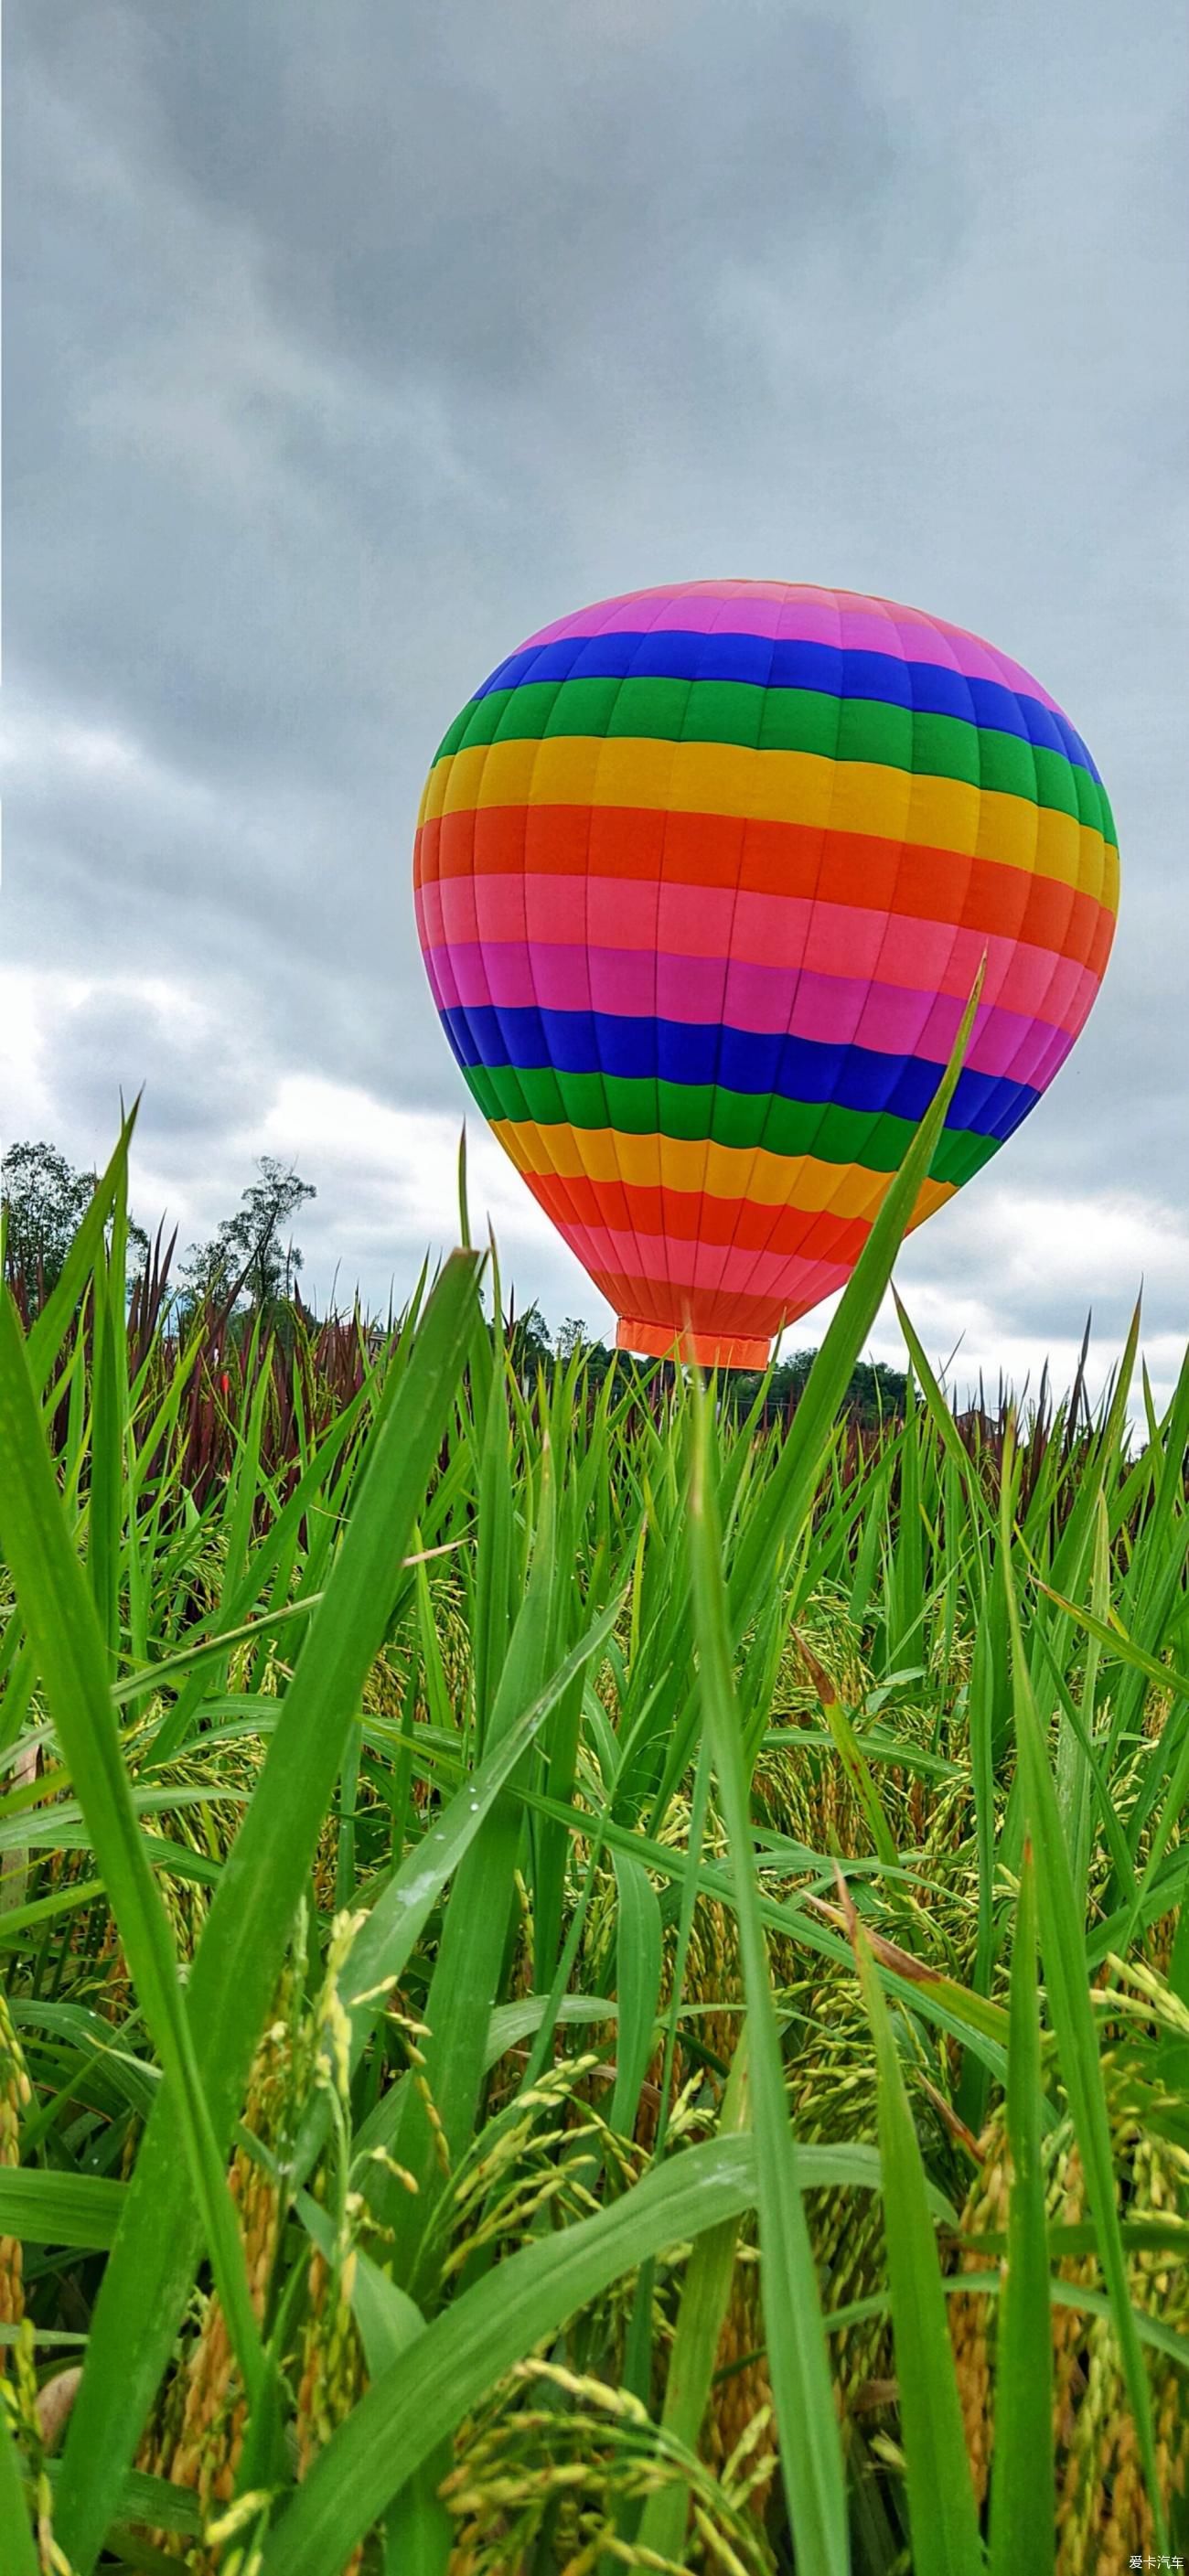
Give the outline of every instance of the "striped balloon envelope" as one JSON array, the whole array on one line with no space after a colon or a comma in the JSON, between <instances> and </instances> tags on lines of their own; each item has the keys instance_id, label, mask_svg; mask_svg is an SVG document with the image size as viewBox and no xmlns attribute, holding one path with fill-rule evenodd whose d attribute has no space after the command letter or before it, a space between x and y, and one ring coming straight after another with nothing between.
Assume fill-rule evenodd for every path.
<instances>
[{"instance_id":1,"label":"striped balloon envelope","mask_svg":"<svg viewBox=\"0 0 1189 2576\"><path fill-rule=\"evenodd\" d=\"M913 1224L925 1219L986 1164L1037 1102L1081 1030L1107 964L1117 907L1118 856L1108 799L1086 746L1046 691L1015 662L952 625L872 596L739 579L636 592L588 607L533 635L485 680L444 737L421 802L415 866L418 925L430 981L449 1041L474 1097L526 1182L618 1315L620 1347L734 1366L762 1366L780 1329L844 1284L947 1060L981 960L987 971L973 1037Z\"/></svg>"}]
</instances>

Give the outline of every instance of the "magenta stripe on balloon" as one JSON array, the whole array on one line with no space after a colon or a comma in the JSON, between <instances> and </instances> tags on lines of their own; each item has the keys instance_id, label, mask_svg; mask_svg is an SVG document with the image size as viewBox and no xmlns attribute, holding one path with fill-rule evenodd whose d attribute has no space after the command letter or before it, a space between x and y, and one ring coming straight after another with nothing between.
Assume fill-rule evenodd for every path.
<instances>
[{"instance_id":1,"label":"magenta stripe on balloon","mask_svg":"<svg viewBox=\"0 0 1189 2576\"><path fill-rule=\"evenodd\" d=\"M457 1007L457 982L452 970L449 951L445 949L431 950L427 947L423 951L425 969L435 1004L440 1014L449 1008Z\"/></svg>"},{"instance_id":2,"label":"magenta stripe on balloon","mask_svg":"<svg viewBox=\"0 0 1189 2576\"><path fill-rule=\"evenodd\" d=\"M719 961L728 957L777 969L860 976L966 998L982 958L986 956L986 999L1023 1012L1042 1011L1061 1020L1080 1005L1086 970L1078 958L991 932L865 907L717 888L531 872L521 876L501 873L431 880L420 890L422 938L430 948L523 941L675 955Z\"/></svg>"},{"instance_id":3,"label":"magenta stripe on balloon","mask_svg":"<svg viewBox=\"0 0 1189 2576\"><path fill-rule=\"evenodd\" d=\"M757 1034L790 1035L825 1044L859 1044L884 1054L912 1054L944 1062L952 1048L966 996L902 987L863 975L846 977L770 968L739 960L719 961L629 951L521 941L451 945L431 952L433 979L448 1008L486 1007L596 1013L703 1025L718 1023ZM1063 995L1055 972L1043 1016L993 1003L980 1006L967 1060L971 1070L1022 1079L1016 1068L1022 1049L1046 1048L1054 1032L1071 1043L1083 1001L1092 996L1096 980L1083 968Z\"/></svg>"}]
</instances>

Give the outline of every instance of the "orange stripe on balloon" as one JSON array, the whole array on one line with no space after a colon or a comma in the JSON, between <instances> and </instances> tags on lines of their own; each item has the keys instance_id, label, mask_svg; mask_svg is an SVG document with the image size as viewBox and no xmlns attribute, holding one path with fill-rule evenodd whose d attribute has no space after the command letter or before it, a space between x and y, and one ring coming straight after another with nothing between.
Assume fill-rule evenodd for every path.
<instances>
[{"instance_id":1,"label":"orange stripe on balloon","mask_svg":"<svg viewBox=\"0 0 1189 2576\"><path fill-rule=\"evenodd\" d=\"M420 827L416 849L416 883L489 874L580 876L686 888L693 904L702 888L727 888L745 894L794 896L979 929L1074 957L1099 975L1104 971L1115 927L1114 906L1090 892L1032 871L922 845L901 846L869 835L812 829L796 823L741 823L714 816L673 815L670 819L654 813L538 807L457 814Z\"/></svg>"},{"instance_id":2,"label":"orange stripe on balloon","mask_svg":"<svg viewBox=\"0 0 1189 2576\"><path fill-rule=\"evenodd\" d=\"M669 1326L622 1316L618 1321L614 1345L618 1350L644 1357L668 1358L709 1368L718 1367L759 1371L767 1367L771 1345L771 1336L754 1337L736 1334L703 1333L691 1330L676 1332Z\"/></svg>"},{"instance_id":3,"label":"orange stripe on balloon","mask_svg":"<svg viewBox=\"0 0 1189 2576\"><path fill-rule=\"evenodd\" d=\"M810 1235L822 1256L856 1260L893 1175L870 1175L870 1210L862 1216L829 1207L788 1205L778 1209L759 1200L721 1198L699 1192L625 1186L613 1193L603 1181L582 1177L559 1182L554 1174L524 1173L534 1196L554 1221L563 1226L572 1219L584 1226L615 1226L623 1222L616 1210L626 1205L629 1225L637 1234L736 1246L744 1250L798 1253ZM952 1185L928 1180L917 1197L913 1222L921 1222L954 1194Z\"/></svg>"},{"instance_id":4,"label":"orange stripe on balloon","mask_svg":"<svg viewBox=\"0 0 1189 2576\"><path fill-rule=\"evenodd\" d=\"M729 743L547 734L540 739L508 738L462 748L438 762L427 781L419 823L443 813L500 807L599 810L647 809L779 822L795 811L812 830L835 827L887 838L897 849L906 843L950 847L957 853L1030 868L1073 885L1103 891L1104 845L1102 833L1064 810L964 780L800 751L756 750Z\"/></svg>"},{"instance_id":5,"label":"orange stripe on balloon","mask_svg":"<svg viewBox=\"0 0 1189 2576\"><path fill-rule=\"evenodd\" d=\"M615 1195L599 1182L571 1180L561 1188L552 1176L525 1175L538 1204L563 1228L571 1212L583 1226L617 1227L622 1222L616 1210L620 1201L626 1203L630 1228L640 1234L687 1242L700 1241L722 1247L734 1245L742 1250L799 1253L811 1234L818 1249L840 1259L856 1260L870 1230L871 1219L847 1218L818 1210L789 1207L777 1211L759 1202L717 1199L696 1193L627 1188Z\"/></svg>"}]
</instances>

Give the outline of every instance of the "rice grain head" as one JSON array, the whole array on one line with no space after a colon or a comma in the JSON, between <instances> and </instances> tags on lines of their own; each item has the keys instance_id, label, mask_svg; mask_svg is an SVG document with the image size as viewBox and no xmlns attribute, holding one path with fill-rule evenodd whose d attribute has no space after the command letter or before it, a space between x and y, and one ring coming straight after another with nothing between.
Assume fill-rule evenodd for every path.
<instances>
[{"instance_id":1,"label":"rice grain head","mask_svg":"<svg viewBox=\"0 0 1189 2576\"><path fill-rule=\"evenodd\" d=\"M31 2099L30 2083L6 1993L0 1987L0 2167L19 2167L21 2121ZM24 2314L24 2295L22 2249L19 2238L0 2235L0 2322L19 2326ZM0 2353L0 2377L7 2368L7 2351Z\"/></svg>"}]
</instances>

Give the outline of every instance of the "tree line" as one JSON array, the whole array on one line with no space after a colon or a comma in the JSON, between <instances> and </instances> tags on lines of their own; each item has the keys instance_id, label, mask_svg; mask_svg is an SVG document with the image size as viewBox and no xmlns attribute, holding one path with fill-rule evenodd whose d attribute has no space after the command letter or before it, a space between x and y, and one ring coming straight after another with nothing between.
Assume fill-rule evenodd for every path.
<instances>
[{"instance_id":1,"label":"tree line","mask_svg":"<svg viewBox=\"0 0 1189 2576\"><path fill-rule=\"evenodd\" d=\"M317 1196L316 1187L276 1157L263 1155L235 1211L222 1220L208 1239L188 1247L169 1299L176 1326L183 1331L190 1315L212 1304L280 1330L298 1313L307 1314L298 1287L305 1260L291 1228L302 1207ZM96 1184L96 1173L74 1169L55 1147L45 1142L13 1144L0 1161L0 1198L4 1211L4 1275L20 1285L26 1311L32 1314L52 1291ZM589 1386L600 1386L612 1364L613 1352L580 1318L568 1317L552 1332L536 1303L507 1321L508 1347L518 1374L527 1382L542 1374L548 1382L581 1351ZM853 1370L845 1410L866 1426L904 1413L905 1375L879 1363L862 1362ZM799 1350L771 1371L764 1402L770 1420L796 1406L816 1355L816 1347ZM722 1378L722 1402L733 1414L746 1415L761 1392L760 1371L732 1371ZM143 1272L150 1260L149 1238L143 1227L129 1219L131 1269Z\"/></svg>"},{"instance_id":2,"label":"tree line","mask_svg":"<svg viewBox=\"0 0 1189 2576\"><path fill-rule=\"evenodd\" d=\"M591 1335L583 1319L569 1317L552 1333L537 1304L509 1322L509 1350L520 1375L542 1373L547 1380L580 1349L585 1360L588 1384L601 1385L615 1356L607 1345ZM904 1415L906 1375L880 1362L859 1362L848 1384L844 1409L865 1427ZM765 1403L765 1418L773 1420L797 1405L818 1350L816 1346L798 1350L769 1373ZM763 1379L761 1371L733 1370L723 1374L720 1401L733 1415L746 1416L759 1396ZM661 1373L672 1373L672 1365L664 1362Z\"/></svg>"},{"instance_id":3,"label":"tree line","mask_svg":"<svg viewBox=\"0 0 1189 2576\"><path fill-rule=\"evenodd\" d=\"M304 1255L288 1228L301 1206L316 1196L316 1188L277 1158L266 1154L257 1160L257 1178L244 1189L238 1209L220 1222L211 1238L190 1246L179 1267L171 1302L181 1318L208 1301L265 1314L294 1305ZM34 1312L52 1292L97 1183L97 1173L73 1168L56 1147L43 1141L15 1143L0 1160L0 1200L3 1206L5 1275L21 1280L27 1308ZM132 1277L147 1266L151 1250L146 1230L131 1216L127 1225Z\"/></svg>"}]
</instances>

